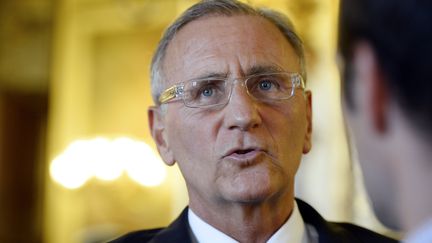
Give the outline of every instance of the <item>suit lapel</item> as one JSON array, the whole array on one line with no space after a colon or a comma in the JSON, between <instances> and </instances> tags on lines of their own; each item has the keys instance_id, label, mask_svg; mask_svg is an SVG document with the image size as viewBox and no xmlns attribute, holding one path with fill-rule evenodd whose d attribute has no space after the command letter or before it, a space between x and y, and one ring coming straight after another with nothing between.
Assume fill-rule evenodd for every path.
<instances>
[{"instance_id":1,"label":"suit lapel","mask_svg":"<svg viewBox=\"0 0 432 243\"><path fill-rule=\"evenodd\" d=\"M348 232L343 228L337 224L331 223L325 220L316 210L306 203L300 199L296 199L297 204L299 208L300 213L305 223L314 227L318 234L319 238L319 243L327 243L348 242L355 243L359 241L351 236L349 232Z\"/></svg>"},{"instance_id":2,"label":"suit lapel","mask_svg":"<svg viewBox=\"0 0 432 243\"><path fill-rule=\"evenodd\" d=\"M179 217L166 228L157 233L157 235L149 242L152 243L159 243L176 242L193 243L190 229L188 219L188 207L186 207L182 212Z\"/></svg>"}]
</instances>

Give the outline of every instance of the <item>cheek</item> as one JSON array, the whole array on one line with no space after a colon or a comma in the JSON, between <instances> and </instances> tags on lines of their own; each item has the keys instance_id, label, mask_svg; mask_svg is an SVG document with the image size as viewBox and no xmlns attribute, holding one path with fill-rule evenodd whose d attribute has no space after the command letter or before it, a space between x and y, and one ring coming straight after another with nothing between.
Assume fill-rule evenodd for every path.
<instances>
[{"instance_id":1,"label":"cheek","mask_svg":"<svg viewBox=\"0 0 432 243\"><path fill-rule=\"evenodd\" d=\"M189 154L195 151L196 146L194 137L196 137L196 132L198 129L190 126L186 123L178 122L174 121L168 134L169 145L173 151L176 157L184 153ZM179 159L181 158L176 158Z\"/></svg>"},{"instance_id":2,"label":"cheek","mask_svg":"<svg viewBox=\"0 0 432 243\"><path fill-rule=\"evenodd\" d=\"M281 136L284 141L286 140L293 142L302 141L306 133L307 122L306 117L304 110L291 107L287 109L282 109L278 110L274 116L270 116L267 122L269 123L272 130L272 134L276 134L277 136Z\"/></svg>"},{"instance_id":3,"label":"cheek","mask_svg":"<svg viewBox=\"0 0 432 243\"><path fill-rule=\"evenodd\" d=\"M181 162L184 161L201 160L207 157L211 156L212 138L210 126L210 122L203 122L202 117L183 110L179 110L181 114L179 114L170 118L170 122L167 129L169 145L173 153L176 160ZM204 144L209 146L201 146Z\"/></svg>"},{"instance_id":4,"label":"cheek","mask_svg":"<svg viewBox=\"0 0 432 243\"><path fill-rule=\"evenodd\" d=\"M287 109L276 111L273 116L267 116L267 119L265 123L267 128L272 136L273 142L282 161L289 161L289 163L293 165L298 164L301 158L305 139L307 124L304 111L299 109L291 109Z\"/></svg>"}]
</instances>

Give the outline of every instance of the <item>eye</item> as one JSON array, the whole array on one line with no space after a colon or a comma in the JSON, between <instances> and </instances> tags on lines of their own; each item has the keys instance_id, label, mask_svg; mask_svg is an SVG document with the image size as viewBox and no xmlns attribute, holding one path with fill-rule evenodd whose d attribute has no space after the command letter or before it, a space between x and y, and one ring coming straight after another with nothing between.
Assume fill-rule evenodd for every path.
<instances>
[{"instance_id":1,"label":"eye","mask_svg":"<svg viewBox=\"0 0 432 243\"><path fill-rule=\"evenodd\" d=\"M198 80L200 81L195 81L191 83L186 87L187 91L186 90L187 95L185 96L187 100L197 102L201 102L205 100L208 102L224 95L225 93L225 81L223 80Z\"/></svg>"},{"instance_id":2,"label":"eye","mask_svg":"<svg viewBox=\"0 0 432 243\"><path fill-rule=\"evenodd\" d=\"M213 87L207 86L208 87L204 87L201 91L202 96L209 97L213 95L214 91Z\"/></svg>"},{"instance_id":3,"label":"eye","mask_svg":"<svg viewBox=\"0 0 432 243\"><path fill-rule=\"evenodd\" d=\"M273 84L271 81L267 80L263 80L259 82L259 88L262 90L270 90L272 88Z\"/></svg>"}]
</instances>

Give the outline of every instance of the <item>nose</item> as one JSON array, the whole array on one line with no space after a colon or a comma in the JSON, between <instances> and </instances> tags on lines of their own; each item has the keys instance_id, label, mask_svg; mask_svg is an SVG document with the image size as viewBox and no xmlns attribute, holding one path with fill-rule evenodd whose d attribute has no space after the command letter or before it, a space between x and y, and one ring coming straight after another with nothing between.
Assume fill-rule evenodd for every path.
<instances>
[{"instance_id":1,"label":"nose","mask_svg":"<svg viewBox=\"0 0 432 243\"><path fill-rule=\"evenodd\" d=\"M259 104L248 94L246 89L242 83L238 82L233 84L230 100L224 109L225 111L225 124L228 129L238 129L242 131L246 131L257 127L263 122L259 113L258 106Z\"/></svg>"}]
</instances>

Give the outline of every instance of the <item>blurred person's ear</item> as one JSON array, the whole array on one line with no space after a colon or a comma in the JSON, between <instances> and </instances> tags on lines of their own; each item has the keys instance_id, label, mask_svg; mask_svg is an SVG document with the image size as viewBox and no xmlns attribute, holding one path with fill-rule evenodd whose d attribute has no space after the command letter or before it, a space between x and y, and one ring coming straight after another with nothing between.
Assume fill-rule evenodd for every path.
<instances>
[{"instance_id":1,"label":"blurred person's ear","mask_svg":"<svg viewBox=\"0 0 432 243\"><path fill-rule=\"evenodd\" d=\"M357 101L362 108L364 112L369 118L374 130L380 134L384 133L387 131L389 119L389 88L387 84L378 60L373 48L367 42L360 42L354 47L353 60L354 70L357 84L355 85L356 89L353 93L357 96Z\"/></svg>"},{"instance_id":2,"label":"blurred person's ear","mask_svg":"<svg viewBox=\"0 0 432 243\"><path fill-rule=\"evenodd\" d=\"M312 144L312 99L312 95L311 91L307 90L305 93L306 99L306 113L307 127L304 144L303 147L303 153L306 154L311 150Z\"/></svg>"},{"instance_id":3,"label":"blurred person's ear","mask_svg":"<svg viewBox=\"0 0 432 243\"><path fill-rule=\"evenodd\" d=\"M150 107L148 110L149 127L150 127L151 134L157 146L158 151L164 162L169 166L174 165L175 161L171 150L168 143L167 138L165 131L165 127L163 111L158 107Z\"/></svg>"}]
</instances>

